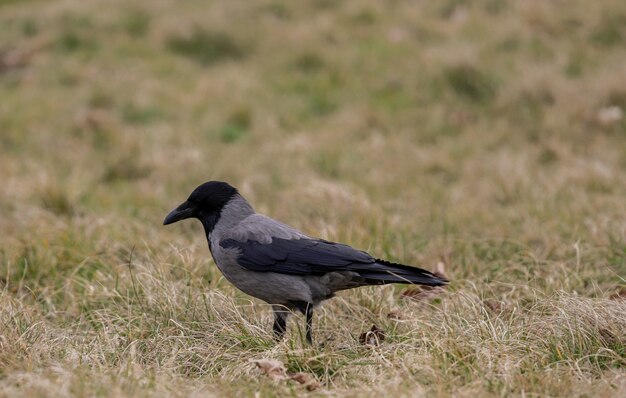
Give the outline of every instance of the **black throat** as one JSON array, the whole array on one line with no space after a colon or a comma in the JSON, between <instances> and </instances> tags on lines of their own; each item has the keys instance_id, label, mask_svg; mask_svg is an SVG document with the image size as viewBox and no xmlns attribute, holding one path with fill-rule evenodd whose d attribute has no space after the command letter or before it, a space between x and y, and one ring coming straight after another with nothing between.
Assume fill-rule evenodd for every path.
<instances>
[{"instance_id":1,"label":"black throat","mask_svg":"<svg viewBox=\"0 0 626 398\"><path fill-rule=\"evenodd\" d=\"M203 216L199 218L204 228L207 240L212 231L213 231L221 216L221 208L220 210L212 212Z\"/></svg>"}]
</instances>

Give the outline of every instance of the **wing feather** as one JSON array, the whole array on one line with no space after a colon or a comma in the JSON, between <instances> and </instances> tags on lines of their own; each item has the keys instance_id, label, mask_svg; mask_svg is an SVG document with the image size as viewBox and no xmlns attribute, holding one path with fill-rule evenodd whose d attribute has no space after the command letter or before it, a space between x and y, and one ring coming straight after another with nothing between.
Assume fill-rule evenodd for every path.
<instances>
[{"instance_id":1,"label":"wing feather","mask_svg":"<svg viewBox=\"0 0 626 398\"><path fill-rule=\"evenodd\" d=\"M289 239L273 238L271 242L265 244L252 240L243 242L232 239L227 239L220 242L220 246L224 248L235 248L241 251L237 259L240 265L250 270L261 272L275 272L300 275L313 274L323 274L329 272L341 270L348 270L354 266L361 267L367 264L373 264L376 260L368 254L343 244L335 243L319 239L304 238L300 239Z\"/></svg>"},{"instance_id":2,"label":"wing feather","mask_svg":"<svg viewBox=\"0 0 626 398\"><path fill-rule=\"evenodd\" d=\"M343 271L355 272L363 278L364 284L413 283L436 286L445 285L448 281L423 269L376 259L365 252L353 248L347 245L324 240L305 237L292 239L277 237L264 239L261 242L247 237L243 240L229 238L219 241L222 248L236 249L239 253L236 260L238 264L249 270L259 272L273 272L294 275L321 275L332 272Z\"/></svg>"}]
</instances>

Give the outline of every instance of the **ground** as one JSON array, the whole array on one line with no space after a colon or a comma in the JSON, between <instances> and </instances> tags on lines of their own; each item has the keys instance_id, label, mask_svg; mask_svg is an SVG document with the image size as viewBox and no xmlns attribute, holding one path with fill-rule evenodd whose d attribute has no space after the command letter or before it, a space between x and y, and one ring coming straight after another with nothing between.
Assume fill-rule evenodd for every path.
<instances>
[{"instance_id":1,"label":"ground","mask_svg":"<svg viewBox=\"0 0 626 398\"><path fill-rule=\"evenodd\" d=\"M242 1L0 0L0 396L279 396L307 394L317 396L626 396L626 4L622 0L524 1ZM199 222L185 222L163 228L161 220L200 183L214 178L235 184L259 211L314 235L347 243L389 260L442 271L453 281L445 291L407 291L405 286L372 287L343 292L316 312L314 347L305 345L302 316L293 317L287 340L276 345L271 336L271 309L235 290L214 267ZM278 360L289 373L302 372L320 386L311 392L294 380L274 380L251 362L263 359ZM384 340L361 335L375 325L384 332Z\"/></svg>"}]
</instances>

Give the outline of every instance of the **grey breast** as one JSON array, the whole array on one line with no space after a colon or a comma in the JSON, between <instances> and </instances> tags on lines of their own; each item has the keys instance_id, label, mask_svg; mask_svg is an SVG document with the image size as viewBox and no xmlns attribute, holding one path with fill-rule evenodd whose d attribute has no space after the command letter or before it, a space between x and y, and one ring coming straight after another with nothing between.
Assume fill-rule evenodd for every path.
<instances>
[{"instance_id":1,"label":"grey breast","mask_svg":"<svg viewBox=\"0 0 626 398\"><path fill-rule=\"evenodd\" d=\"M243 198L236 198L226 205L222 211L220 219L208 238L215 263L227 280L243 292L272 304L286 304L290 301L300 301L313 302L313 296L310 285L305 277L269 272L258 272L247 270L237 263L239 251L233 248L224 248L220 246L220 240L233 239L243 242L253 240L263 243L271 243L272 237L279 237L285 239L298 239L306 236L295 229L265 216L254 213L252 209Z\"/></svg>"}]
</instances>

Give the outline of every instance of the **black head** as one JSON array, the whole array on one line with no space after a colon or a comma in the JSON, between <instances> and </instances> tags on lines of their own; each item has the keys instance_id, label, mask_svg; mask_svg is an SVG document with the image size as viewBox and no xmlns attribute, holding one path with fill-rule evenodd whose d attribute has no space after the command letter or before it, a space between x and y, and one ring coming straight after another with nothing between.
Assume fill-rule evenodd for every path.
<instances>
[{"instance_id":1,"label":"black head","mask_svg":"<svg viewBox=\"0 0 626 398\"><path fill-rule=\"evenodd\" d=\"M236 189L227 183L218 181L209 181L197 187L191 194L187 200L169 213L162 224L167 225L188 218L198 218L204 223L209 221L216 222L222 209L238 192Z\"/></svg>"}]
</instances>

